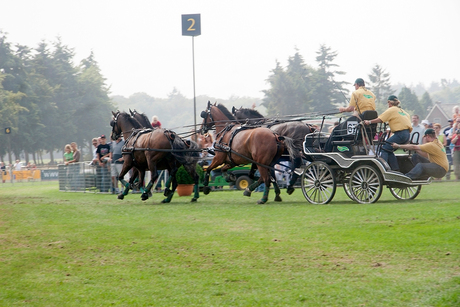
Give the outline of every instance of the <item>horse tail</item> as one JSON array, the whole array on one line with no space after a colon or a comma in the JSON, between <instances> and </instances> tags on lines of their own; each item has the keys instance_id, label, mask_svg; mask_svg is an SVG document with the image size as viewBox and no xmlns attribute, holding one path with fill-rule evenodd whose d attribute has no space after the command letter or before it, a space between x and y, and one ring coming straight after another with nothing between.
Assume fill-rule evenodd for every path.
<instances>
[{"instance_id":1,"label":"horse tail","mask_svg":"<svg viewBox=\"0 0 460 307\"><path fill-rule=\"evenodd\" d=\"M291 161L295 161L294 160L299 158L300 157L300 153L297 149L294 143L294 139L288 137L284 137L284 146L288 153Z\"/></svg>"},{"instance_id":2,"label":"horse tail","mask_svg":"<svg viewBox=\"0 0 460 307\"><path fill-rule=\"evenodd\" d=\"M187 168L187 166L191 165L194 171L196 164L200 158L200 154L199 147L197 143L193 141L184 141L183 139L176 135L172 142L172 154L180 164Z\"/></svg>"}]
</instances>

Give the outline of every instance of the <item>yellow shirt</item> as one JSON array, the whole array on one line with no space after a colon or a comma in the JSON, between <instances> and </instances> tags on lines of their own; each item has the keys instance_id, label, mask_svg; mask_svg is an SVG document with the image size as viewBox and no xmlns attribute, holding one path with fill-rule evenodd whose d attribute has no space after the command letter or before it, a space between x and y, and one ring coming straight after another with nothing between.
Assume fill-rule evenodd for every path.
<instances>
[{"instance_id":1,"label":"yellow shirt","mask_svg":"<svg viewBox=\"0 0 460 307\"><path fill-rule=\"evenodd\" d=\"M381 122L388 122L391 130L393 132L409 129L412 132L412 126L409 114L402 109L396 106L391 106L393 107L388 108L385 112L377 117L383 121Z\"/></svg>"},{"instance_id":2,"label":"yellow shirt","mask_svg":"<svg viewBox=\"0 0 460 307\"><path fill-rule=\"evenodd\" d=\"M368 90L363 86L362 86L352 93L350 101L349 106L353 106L355 109L354 115L358 115L364 113L362 112L370 110L374 110L376 109L375 100L376 99L374 94L369 90Z\"/></svg>"},{"instance_id":3,"label":"yellow shirt","mask_svg":"<svg viewBox=\"0 0 460 307\"><path fill-rule=\"evenodd\" d=\"M444 146L436 139L432 142L429 142L422 145L419 145L419 148L424 152L428 153L428 158L431 163L434 163L439 165L445 169L447 171L449 171L449 163L447 159L446 152L445 154L442 150Z\"/></svg>"}]
</instances>

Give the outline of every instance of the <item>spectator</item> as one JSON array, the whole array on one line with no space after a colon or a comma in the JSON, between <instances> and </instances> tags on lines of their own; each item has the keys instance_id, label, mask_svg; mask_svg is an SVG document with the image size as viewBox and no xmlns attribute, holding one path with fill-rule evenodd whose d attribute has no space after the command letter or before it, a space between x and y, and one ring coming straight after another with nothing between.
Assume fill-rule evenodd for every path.
<instances>
[{"instance_id":1,"label":"spectator","mask_svg":"<svg viewBox=\"0 0 460 307\"><path fill-rule=\"evenodd\" d=\"M454 121L458 118L460 118L460 110L459 106L454 106L452 112L453 113L452 118Z\"/></svg>"},{"instance_id":2,"label":"spectator","mask_svg":"<svg viewBox=\"0 0 460 307\"><path fill-rule=\"evenodd\" d=\"M110 188L110 179L108 162L110 159L110 145L106 144L106 135L101 135L100 139L100 143L98 146L96 151L98 163L100 170L100 192L108 192Z\"/></svg>"},{"instance_id":3,"label":"spectator","mask_svg":"<svg viewBox=\"0 0 460 307\"><path fill-rule=\"evenodd\" d=\"M446 152L445 148L447 144L447 140L444 134L442 133L441 132L441 125L438 123L434 123L436 124L433 124L436 135L436 136L439 141L443 146L442 150L445 152Z\"/></svg>"},{"instance_id":4,"label":"spectator","mask_svg":"<svg viewBox=\"0 0 460 307\"><path fill-rule=\"evenodd\" d=\"M452 137L451 142L453 145L453 157L452 161L453 161L454 172L457 180L460 180L460 128L458 128L452 133ZM457 118L457 120L460 120L460 118Z\"/></svg>"},{"instance_id":5,"label":"spectator","mask_svg":"<svg viewBox=\"0 0 460 307\"><path fill-rule=\"evenodd\" d=\"M97 153L96 153L98 145L99 145L99 140L98 138L94 138L92 139L93 151L93 156L92 160L91 165L97 165Z\"/></svg>"},{"instance_id":6,"label":"spectator","mask_svg":"<svg viewBox=\"0 0 460 307\"><path fill-rule=\"evenodd\" d=\"M72 160L73 159L73 155L70 144L66 144L65 146L64 153L64 161L65 165L69 165L68 164L67 162Z\"/></svg>"},{"instance_id":7,"label":"spectator","mask_svg":"<svg viewBox=\"0 0 460 307\"><path fill-rule=\"evenodd\" d=\"M423 137L425 129L424 125L423 125L419 123L420 119L419 120L419 115L413 115L411 119L412 121L412 130L410 135L410 139L416 143L421 143L421 140ZM413 140L413 138L412 138L415 133L418 133L415 138L417 139Z\"/></svg>"},{"instance_id":8,"label":"spectator","mask_svg":"<svg viewBox=\"0 0 460 307\"><path fill-rule=\"evenodd\" d=\"M112 194L118 193L119 192L118 185L118 177L122 169L122 168L124 161L122 154L122 147L123 147L125 143L122 139L121 134L118 139L111 143L110 152L111 167L112 189Z\"/></svg>"},{"instance_id":9,"label":"spectator","mask_svg":"<svg viewBox=\"0 0 460 307\"><path fill-rule=\"evenodd\" d=\"M430 124L430 122L428 120L424 119L425 120L421 120L423 121L421 122L425 129L425 130L429 128Z\"/></svg>"},{"instance_id":10,"label":"spectator","mask_svg":"<svg viewBox=\"0 0 460 307\"><path fill-rule=\"evenodd\" d=\"M2 178L2 182L5 183L5 179L7 174L6 167L3 161L1 162L0 163L0 169Z\"/></svg>"},{"instance_id":11,"label":"spectator","mask_svg":"<svg viewBox=\"0 0 460 307\"><path fill-rule=\"evenodd\" d=\"M21 171L22 169L22 162L21 164L20 160L16 160L16 163L14 165L14 169L17 171Z\"/></svg>"},{"instance_id":12,"label":"spectator","mask_svg":"<svg viewBox=\"0 0 460 307\"><path fill-rule=\"evenodd\" d=\"M161 123L158 119L158 118L155 114L152 118L152 122L151 124L153 128L161 128Z\"/></svg>"},{"instance_id":13,"label":"spectator","mask_svg":"<svg viewBox=\"0 0 460 307\"><path fill-rule=\"evenodd\" d=\"M72 159L70 161L66 161L66 165L70 164L71 163L76 163L80 161L81 154L79 150L78 151L78 146L76 142L72 142L70 145L70 146L72 150Z\"/></svg>"}]
</instances>

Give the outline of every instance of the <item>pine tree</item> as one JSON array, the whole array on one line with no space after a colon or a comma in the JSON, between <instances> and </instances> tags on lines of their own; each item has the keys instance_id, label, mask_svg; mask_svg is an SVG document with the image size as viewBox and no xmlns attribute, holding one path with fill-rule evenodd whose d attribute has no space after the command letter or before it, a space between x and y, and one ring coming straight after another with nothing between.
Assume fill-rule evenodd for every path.
<instances>
[{"instance_id":1,"label":"pine tree","mask_svg":"<svg viewBox=\"0 0 460 307\"><path fill-rule=\"evenodd\" d=\"M386 108L386 103L388 96L395 94L391 87L390 74L377 64L372 68L371 74L368 75L370 82L368 88L375 94L376 98L376 105L379 110Z\"/></svg>"}]
</instances>

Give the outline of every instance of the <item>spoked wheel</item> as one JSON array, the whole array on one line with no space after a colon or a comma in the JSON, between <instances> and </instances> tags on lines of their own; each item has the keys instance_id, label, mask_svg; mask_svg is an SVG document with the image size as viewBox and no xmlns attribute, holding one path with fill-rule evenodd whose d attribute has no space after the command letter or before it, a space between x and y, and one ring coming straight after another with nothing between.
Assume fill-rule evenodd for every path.
<instances>
[{"instance_id":1,"label":"spoked wheel","mask_svg":"<svg viewBox=\"0 0 460 307\"><path fill-rule=\"evenodd\" d=\"M416 198L419 194L421 190L422 186L418 185L419 186L409 186L401 188L402 187L391 187L389 188L391 193L396 199L401 200L411 200Z\"/></svg>"},{"instance_id":2,"label":"spoked wheel","mask_svg":"<svg viewBox=\"0 0 460 307\"><path fill-rule=\"evenodd\" d=\"M350 187L349 181L347 181L343 183L343 188L346 194L351 200L356 201L353 196L351 192Z\"/></svg>"},{"instance_id":3,"label":"spoked wheel","mask_svg":"<svg viewBox=\"0 0 460 307\"><path fill-rule=\"evenodd\" d=\"M380 174L372 167L367 165L363 165L356 168L351 174L349 183L350 185L350 192L354 200L360 203L364 204L368 204L376 202L380 198L383 189L382 184L382 179Z\"/></svg>"},{"instance_id":4,"label":"spoked wheel","mask_svg":"<svg viewBox=\"0 0 460 307\"><path fill-rule=\"evenodd\" d=\"M315 161L307 166L307 167L302 174L301 179L301 183L302 191L305 197L310 203L317 204L326 204L330 202L333 198L335 194L336 190L336 184L334 175L332 170L327 164L323 162Z\"/></svg>"}]
</instances>

